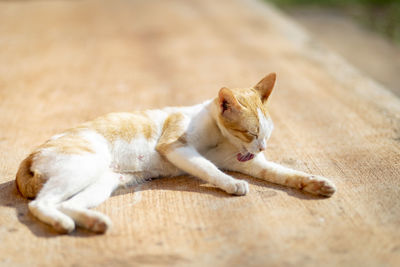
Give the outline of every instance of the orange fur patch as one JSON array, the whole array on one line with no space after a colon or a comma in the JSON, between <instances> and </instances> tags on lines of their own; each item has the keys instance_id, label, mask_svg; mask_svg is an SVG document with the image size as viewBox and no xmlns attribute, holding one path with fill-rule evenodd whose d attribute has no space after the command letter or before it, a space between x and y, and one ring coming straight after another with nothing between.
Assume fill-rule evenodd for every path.
<instances>
[{"instance_id":1,"label":"orange fur patch","mask_svg":"<svg viewBox=\"0 0 400 267\"><path fill-rule=\"evenodd\" d=\"M147 140L153 138L156 134L156 126L152 120L152 119L147 116L145 112L137 112L133 113L112 113L102 117L95 119L94 121L88 122L76 128L80 130L83 129L92 129L94 130L106 138L111 143L119 139L129 142L134 138L140 135L144 136Z\"/></svg>"},{"instance_id":2,"label":"orange fur patch","mask_svg":"<svg viewBox=\"0 0 400 267\"><path fill-rule=\"evenodd\" d=\"M51 139L39 147L39 152L41 148L42 149L51 148L60 153L69 154L77 154L90 153L94 153L94 152L89 142L78 135L74 133L70 133L55 139Z\"/></svg>"},{"instance_id":3,"label":"orange fur patch","mask_svg":"<svg viewBox=\"0 0 400 267\"><path fill-rule=\"evenodd\" d=\"M162 130L162 134L156 147L156 150L162 154L166 154L172 149L180 146L184 146L187 142L186 137L182 123L184 118L182 114L178 113L171 114L165 121Z\"/></svg>"},{"instance_id":4,"label":"orange fur patch","mask_svg":"<svg viewBox=\"0 0 400 267\"><path fill-rule=\"evenodd\" d=\"M18 189L23 196L27 198L35 198L38 193L41 189L45 181L37 171L32 171L31 168L34 158L38 152L33 152L26 158L22 161L19 167L18 171L16 175L16 184Z\"/></svg>"}]
</instances>

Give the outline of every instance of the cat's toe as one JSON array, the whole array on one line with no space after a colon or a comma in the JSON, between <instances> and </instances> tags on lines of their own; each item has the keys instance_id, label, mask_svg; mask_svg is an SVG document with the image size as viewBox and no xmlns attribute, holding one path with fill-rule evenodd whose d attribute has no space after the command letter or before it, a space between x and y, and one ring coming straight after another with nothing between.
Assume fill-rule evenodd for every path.
<instances>
[{"instance_id":1,"label":"cat's toe","mask_svg":"<svg viewBox=\"0 0 400 267\"><path fill-rule=\"evenodd\" d=\"M313 176L309 177L309 180L303 189L303 190L313 194L315 194L329 197L331 196L336 192L336 188L334 184L329 180L323 177L317 176Z\"/></svg>"},{"instance_id":2,"label":"cat's toe","mask_svg":"<svg viewBox=\"0 0 400 267\"><path fill-rule=\"evenodd\" d=\"M110 227L111 223L110 223L106 221L102 221L98 220L99 221L96 221L91 230L96 233L105 233Z\"/></svg>"},{"instance_id":3,"label":"cat's toe","mask_svg":"<svg viewBox=\"0 0 400 267\"><path fill-rule=\"evenodd\" d=\"M248 182L240 180L239 180L231 183L227 192L231 194L240 196L245 195L249 192L249 187Z\"/></svg>"},{"instance_id":4,"label":"cat's toe","mask_svg":"<svg viewBox=\"0 0 400 267\"><path fill-rule=\"evenodd\" d=\"M69 220L65 219L67 220L62 220L58 221L53 224L53 227L58 233L63 234L68 234L75 230L75 224L73 220Z\"/></svg>"},{"instance_id":5,"label":"cat's toe","mask_svg":"<svg viewBox=\"0 0 400 267\"><path fill-rule=\"evenodd\" d=\"M86 225L84 225L85 228L96 233L105 233L111 226L111 220L106 216L102 214L95 214L97 215L90 218L86 221Z\"/></svg>"}]
</instances>

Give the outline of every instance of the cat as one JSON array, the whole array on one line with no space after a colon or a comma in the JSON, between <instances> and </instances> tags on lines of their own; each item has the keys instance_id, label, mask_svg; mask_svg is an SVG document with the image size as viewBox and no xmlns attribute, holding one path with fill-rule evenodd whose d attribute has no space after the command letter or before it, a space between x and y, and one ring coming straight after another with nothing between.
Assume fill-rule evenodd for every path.
<instances>
[{"instance_id":1,"label":"cat","mask_svg":"<svg viewBox=\"0 0 400 267\"><path fill-rule=\"evenodd\" d=\"M188 107L168 107L163 109L128 113L111 113L54 136L36 149L22 162L16 176L16 184L23 197L35 199L29 203L29 211L41 221L48 224L60 233L71 233L76 225L97 233L104 233L111 225L110 219L105 215L97 211L88 209L98 205L110 197L113 191L120 186L136 184L156 177L189 174L199 178L233 195L246 195L250 190L246 181L236 179L220 170L226 170L239 172L274 183L296 188L316 195L331 196L336 190L335 186L329 179L290 169L266 160L264 153L273 128L273 124L267 109L266 104L275 84L276 74L271 72L252 88L238 89L221 88L216 98Z\"/></svg>"}]
</instances>

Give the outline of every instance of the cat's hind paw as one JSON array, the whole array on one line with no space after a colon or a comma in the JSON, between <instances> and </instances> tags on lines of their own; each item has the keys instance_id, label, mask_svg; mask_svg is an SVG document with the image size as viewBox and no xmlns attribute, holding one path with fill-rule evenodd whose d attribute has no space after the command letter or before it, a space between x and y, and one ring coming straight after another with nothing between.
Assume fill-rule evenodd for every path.
<instances>
[{"instance_id":1,"label":"cat's hind paw","mask_svg":"<svg viewBox=\"0 0 400 267\"><path fill-rule=\"evenodd\" d=\"M323 177L319 176L314 176L314 175L309 177L307 182L305 186L302 189L307 192L318 195L320 195L328 197L332 196L336 191L336 188L334 184L329 180Z\"/></svg>"},{"instance_id":2,"label":"cat's hind paw","mask_svg":"<svg viewBox=\"0 0 400 267\"><path fill-rule=\"evenodd\" d=\"M83 216L83 217L79 223L80 226L85 228L96 233L97 233L101 234L106 232L110 227L111 229L111 220L105 215L99 212L90 210L89 212L88 210L86 216Z\"/></svg>"},{"instance_id":3,"label":"cat's hind paw","mask_svg":"<svg viewBox=\"0 0 400 267\"><path fill-rule=\"evenodd\" d=\"M58 233L63 234L68 234L75 230L75 224L73 220L69 218L68 219L62 220L61 220L54 222L53 227Z\"/></svg>"},{"instance_id":4,"label":"cat's hind paw","mask_svg":"<svg viewBox=\"0 0 400 267\"><path fill-rule=\"evenodd\" d=\"M245 195L249 192L249 187L248 182L241 180L235 180L229 184L227 190L225 190L227 193L240 196Z\"/></svg>"}]
</instances>

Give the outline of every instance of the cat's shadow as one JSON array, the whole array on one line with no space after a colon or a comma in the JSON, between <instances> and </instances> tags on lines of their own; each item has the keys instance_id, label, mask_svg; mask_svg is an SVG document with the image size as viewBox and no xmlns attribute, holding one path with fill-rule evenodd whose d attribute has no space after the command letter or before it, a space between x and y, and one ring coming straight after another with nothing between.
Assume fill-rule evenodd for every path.
<instances>
[{"instance_id":1,"label":"cat's shadow","mask_svg":"<svg viewBox=\"0 0 400 267\"><path fill-rule=\"evenodd\" d=\"M235 197L228 194L223 191L208 184L194 177L181 176L179 177L172 177L157 179L144 183L139 186L118 189L111 197L116 197L120 195L135 192L141 192L151 190L165 190L190 192L200 194L208 194L214 197L221 198L228 198ZM60 235L50 227L36 219L28 210L28 200L22 197L16 188L15 181L11 180L0 184L0 206L5 207L14 208L18 221L27 227L35 236L45 238L56 237ZM272 189L268 191L268 197L273 197L278 196L274 190L285 191L288 195L305 200L313 200L322 199L320 197L301 192L298 190L270 183L237 173L229 173L233 176L247 181L251 184L261 187L266 187ZM70 235L76 237L86 237L96 235L93 233L79 228ZM16 231L15 227L11 226L7 228L9 232Z\"/></svg>"}]
</instances>

